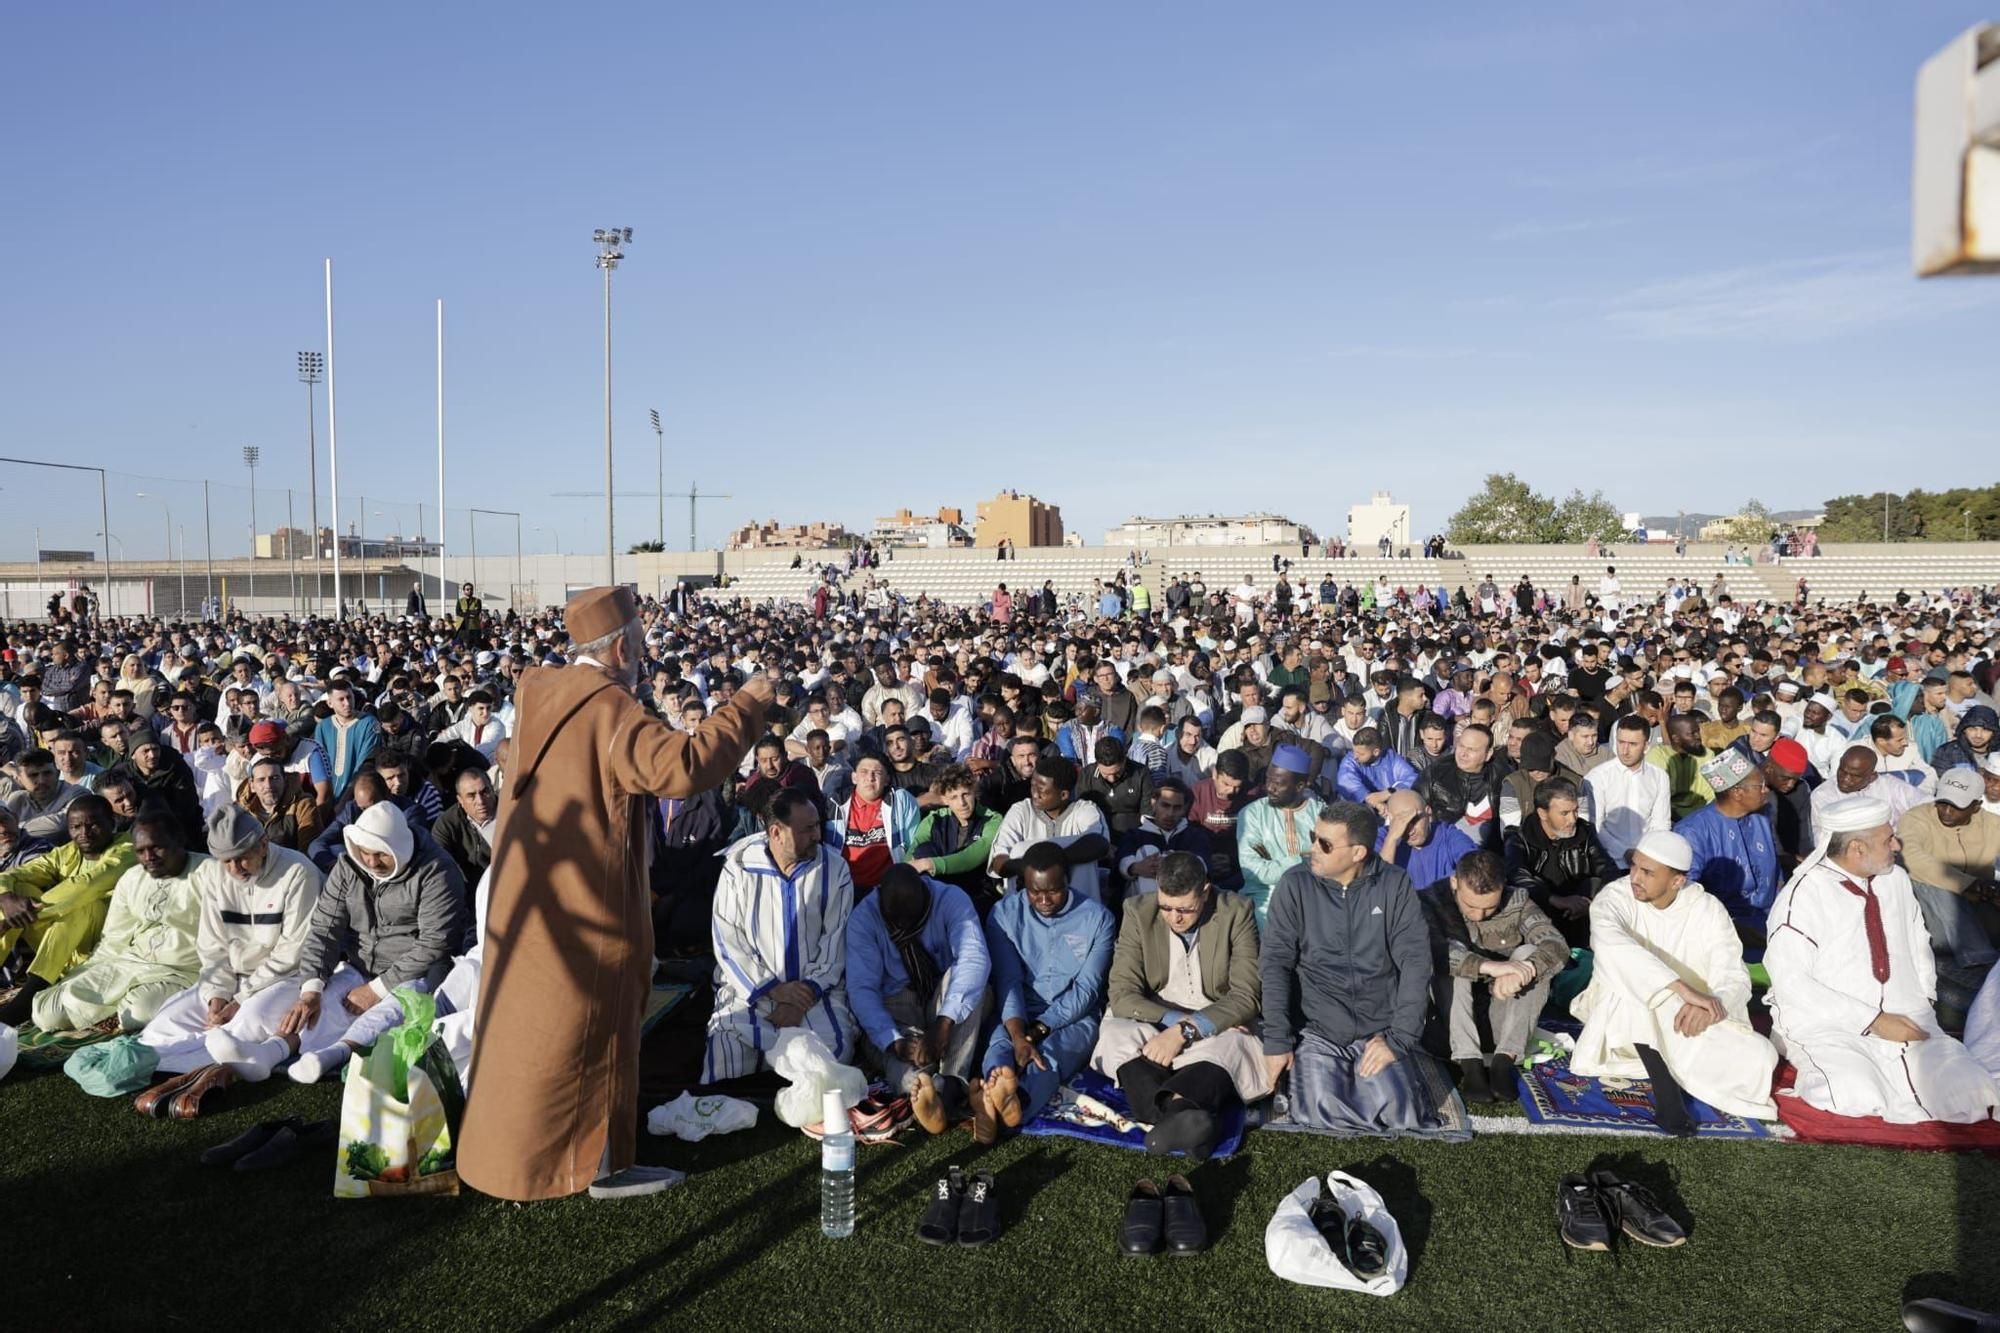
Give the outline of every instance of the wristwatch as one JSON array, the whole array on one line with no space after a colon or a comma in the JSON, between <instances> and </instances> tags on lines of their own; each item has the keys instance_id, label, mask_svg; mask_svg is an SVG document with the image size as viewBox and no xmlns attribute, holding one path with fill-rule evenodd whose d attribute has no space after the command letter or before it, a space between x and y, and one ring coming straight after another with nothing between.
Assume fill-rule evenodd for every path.
<instances>
[{"instance_id":1,"label":"wristwatch","mask_svg":"<svg viewBox=\"0 0 2000 1333\"><path fill-rule=\"evenodd\" d=\"M1178 1025L1178 1029L1185 1043L1191 1045L1201 1039L1201 1033L1199 1029L1192 1021L1183 1019Z\"/></svg>"}]
</instances>

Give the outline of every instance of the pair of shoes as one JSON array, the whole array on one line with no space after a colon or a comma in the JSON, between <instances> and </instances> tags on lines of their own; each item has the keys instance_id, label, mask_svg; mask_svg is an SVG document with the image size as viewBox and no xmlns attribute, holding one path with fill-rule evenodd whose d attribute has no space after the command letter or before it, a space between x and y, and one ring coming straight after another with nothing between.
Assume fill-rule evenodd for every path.
<instances>
[{"instance_id":1,"label":"pair of shoes","mask_svg":"<svg viewBox=\"0 0 2000 1333\"><path fill-rule=\"evenodd\" d=\"M918 1238L926 1244L943 1245L955 1242L967 1247L989 1244L1000 1236L1000 1226L994 1176L983 1172L967 1176L960 1167L952 1166L946 1176L936 1182L931 1201L917 1227Z\"/></svg>"},{"instance_id":2,"label":"pair of shoes","mask_svg":"<svg viewBox=\"0 0 2000 1333\"><path fill-rule=\"evenodd\" d=\"M233 1084L238 1078L229 1067L218 1064L211 1064L200 1069L190 1076L190 1081L171 1097L166 1113L169 1119L188 1120L196 1118L201 1114L203 1101L212 1093Z\"/></svg>"},{"instance_id":3,"label":"pair of shoes","mask_svg":"<svg viewBox=\"0 0 2000 1333\"><path fill-rule=\"evenodd\" d=\"M1119 1234L1120 1251L1129 1258L1149 1255L1164 1249L1169 1255L1189 1256L1201 1253L1208 1244L1207 1227L1186 1176L1176 1174L1168 1177L1161 1185L1149 1179L1139 1180L1129 1196Z\"/></svg>"},{"instance_id":4,"label":"pair of shoes","mask_svg":"<svg viewBox=\"0 0 2000 1333\"><path fill-rule=\"evenodd\" d=\"M302 1123L297 1117L260 1122L236 1137L206 1149L199 1155L201 1165L213 1167L229 1167L265 1148L282 1132L295 1137Z\"/></svg>"},{"instance_id":5,"label":"pair of shoes","mask_svg":"<svg viewBox=\"0 0 2000 1333\"><path fill-rule=\"evenodd\" d=\"M187 1088L206 1069L213 1066L204 1066L198 1069L175 1075L140 1092L134 1099L134 1109L143 1116L164 1120L168 1115L172 1099Z\"/></svg>"},{"instance_id":6,"label":"pair of shoes","mask_svg":"<svg viewBox=\"0 0 2000 1333\"><path fill-rule=\"evenodd\" d=\"M1567 1174L1558 1185L1557 1214L1561 1239L1573 1249L1609 1252L1614 1230L1622 1230L1628 1237L1650 1247L1669 1248L1684 1244L1687 1233L1644 1187L1604 1170L1587 1175Z\"/></svg>"},{"instance_id":7,"label":"pair of shoes","mask_svg":"<svg viewBox=\"0 0 2000 1333\"><path fill-rule=\"evenodd\" d=\"M1388 1244L1381 1231L1362 1218L1350 1216L1335 1195L1322 1190L1308 1208L1308 1216L1338 1262L1357 1278L1368 1281L1382 1275L1388 1267Z\"/></svg>"}]
</instances>

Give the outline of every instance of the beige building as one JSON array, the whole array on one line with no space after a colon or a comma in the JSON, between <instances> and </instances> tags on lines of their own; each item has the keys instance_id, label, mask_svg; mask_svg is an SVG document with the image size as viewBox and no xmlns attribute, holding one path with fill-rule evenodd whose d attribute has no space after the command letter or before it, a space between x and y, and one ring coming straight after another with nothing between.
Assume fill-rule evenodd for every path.
<instances>
[{"instance_id":1,"label":"beige building","mask_svg":"<svg viewBox=\"0 0 2000 1333\"><path fill-rule=\"evenodd\" d=\"M894 514L877 518L868 540L877 545L940 548L971 546L973 541L966 529L963 510L955 507L944 507L929 515L917 515L906 507Z\"/></svg>"},{"instance_id":2,"label":"beige building","mask_svg":"<svg viewBox=\"0 0 2000 1333\"><path fill-rule=\"evenodd\" d=\"M1368 504L1350 506L1348 518L1348 545L1364 549L1375 546L1385 534L1396 547L1411 544L1411 521L1409 505L1395 503L1388 491L1374 492Z\"/></svg>"},{"instance_id":3,"label":"beige building","mask_svg":"<svg viewBox=\"0 0 2000 1333\"><path fill-rule=\"evenodd\" d=\"M1108 547L1221 546L1250 545L1297 545L1312 538L1311 530L1279 514L1255 513L1245 515L1223 516L1210 515L1163 518L1135 517L1105 533L1104 544Z\"/></svg>"},{"instance_id":4,"label":"beige building","mask_svg":"<svg viewBox=\"0 0 2000 1333\"><path fill-rule=\"evenodd\" d=\"M982 548L995 548L1005 540L1018 547L1059 546L1064 545L1064 531L1059 507L1047 504L1034 497L1006 489L989 501L980 501L976 508L976 545Z\"/></svg>"},{"instance_id":5,"label":"beige building","mask_svg":"<svg viewBox=\"0 0 2000 1333\"><path fill-rule=\"evenodd\" d=\"M846 543L849 535L843 525L838 523L780 524L774 519L761 523L749 523L731 533L728 544L729 550L764 549L816 549L840 546Z\"/></svg>"}]
</instances>

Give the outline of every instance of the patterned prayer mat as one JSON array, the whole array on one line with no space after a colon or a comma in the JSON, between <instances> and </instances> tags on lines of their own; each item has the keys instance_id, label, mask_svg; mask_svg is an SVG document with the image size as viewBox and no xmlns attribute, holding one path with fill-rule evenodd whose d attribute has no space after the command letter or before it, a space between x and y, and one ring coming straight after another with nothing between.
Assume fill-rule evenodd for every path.
<instances>
[{"instance_id":1,"label":"patterned prayer mat","mask_svg":"<svg viewBox=\"0 0 2000 1333\"><path fill-rule=\"evenodd\" d=\"M1665 1135L1653 1119L1654 1103L1649 1079L1591 1078L1572 1073L1565 1058L1557 1058L1517 1071L1523 1109L1528 1120L1536 1124L1590 1131ZM1766 1128L1759 1122L1725 1113L1689 1096L1688 1110L1696 1125L1696 1137L1751 1139L1770 1137Z\"/></svg>"},{"instance_id":2,"label":"patterned prayer mat","mask_svg":"<svg viewBox=\"0 0 2000 1333\"><path fill-rule=\"evenodd\" d=\"M649 995L641 1022L641 1034L649 1032L668 1014L692 993L693 987L690 983L675 981L657 982Z\"/></svg>"},{"instance_id":3,"label":"patterned prayer mat","mask_svg":"<svg viewBox=\"0 0 2000 1333\"><path fill-rule=\"evenodd\" d=\"M23 1069L49 1070L59 1068L77 1051L117 1035L115 1031L103 1028L51 1032L42 1030L32 1024L24 1024L17 1030L19 1043L18 1062Z\"/></svg>"}]
</instances>

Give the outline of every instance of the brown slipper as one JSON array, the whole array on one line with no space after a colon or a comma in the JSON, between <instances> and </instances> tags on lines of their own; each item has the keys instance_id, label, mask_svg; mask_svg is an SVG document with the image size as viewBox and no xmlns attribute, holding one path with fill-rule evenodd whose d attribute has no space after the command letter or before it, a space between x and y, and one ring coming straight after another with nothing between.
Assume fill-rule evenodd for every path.
<instances>
[{"instance_id":1,"label":"brown slipper","mask_svg":"<svg viewBox=\"0 0 2000 1333\"><path fill-rule=\"evenodd\" d=\"M972 1079L969 1085L973 1122L973 1136L977 1144L991 1145L997 1142L999 1126L982 1080Z\"/></svg>"},{"instance_id":2,"label":"brown slipper","mask_svg":"<svg viewBox=\"0 0 2000 1333\"><path fill-rule=\"evenodd\" d=\"M1022 1124L1023 1116L1017 1076L1011 1068L1001 1067L988 1076L988 1089L993 1108L1002 1122L1009 1128L1017 1128Z\"/></svg>"},{"instance_id":3,"label":"brown slipper","mask_svg":"<svg viewBox=\"0 0 2000 1333\"><path fill-rule=\"evenodd\" d=\"M945 1111L934 1081L930 1075L919 1075L910 1099L913 1115L926 1132L935 1135L944 1133L948 1127Z\"/></svg>"},{"instance_id":4,"label":"brown slipper","mask_svg":"<svg viewBox=\"0 0 2000 1333\"><path fill-rule=\"evenodd\" d=\"M204 1099L210 1094L235 1082L237 1076L225 1066L216 1064L203 1067L186 1087L173 1097L169 1107L169 1117L176 1120L189 1120L199 1117Z\"/></svg>"},{"instance_id":5,"label":"brown slipper","mask_svg":"<svg viewBox=\"0 0 2000 1333\"><path fill-rule=\"evenodd\" d=\"M196 1070L172 1076L160 1083L155 1084L137 1095L133 1104L137 1113L150 1118L166 1118L170 1099L186 1088L201 1070Z\"/></svg>"}]
</instances>

